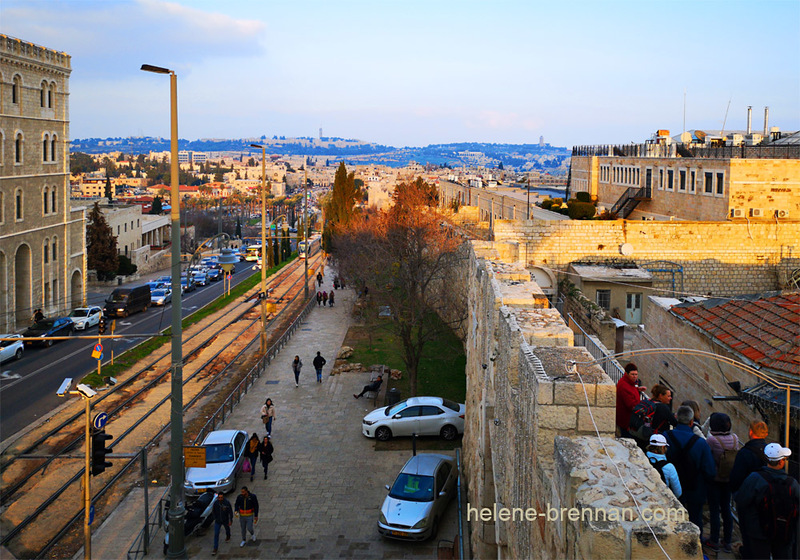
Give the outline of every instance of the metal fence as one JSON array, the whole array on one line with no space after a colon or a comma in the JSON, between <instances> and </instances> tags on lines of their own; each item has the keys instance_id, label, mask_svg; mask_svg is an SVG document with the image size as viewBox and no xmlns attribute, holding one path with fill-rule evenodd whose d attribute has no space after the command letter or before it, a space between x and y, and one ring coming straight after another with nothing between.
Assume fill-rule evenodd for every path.
<instances>
[{"instance_id":1,"label":"metal fence","mask_svg":"<svg viewBox=\"0 0 800 560\"><path fill-rule=\"evenodd\" d=\"M594 358L600 362L599 364L616 385L624 373L624 370L617 360L610 357L611 353L604 347L597 337L586 332L575 319L571 314L567 314L570 320L570 324L574 324L580 331L574 335L574 346L584 346Z\"/></svg>"}]
</instances>

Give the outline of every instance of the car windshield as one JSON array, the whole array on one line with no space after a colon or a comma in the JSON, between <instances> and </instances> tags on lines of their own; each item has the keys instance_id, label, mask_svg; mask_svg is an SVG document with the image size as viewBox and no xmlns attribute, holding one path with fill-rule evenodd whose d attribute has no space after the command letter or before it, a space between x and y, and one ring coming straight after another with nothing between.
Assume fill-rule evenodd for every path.
<instances>
[{"instance_id":1,"label":"car windshield","mask_svg":"<svg viewBox=\"0 0 800 560\"><path fill-rule=\"evenodd\" d=\"M407 407L407 400L405 400L385 409L385 416L391 416L402 410Z\"/></svg>"},{"instance_id":2,"label":"car windshield","mask_svg":"<svg viewBox=\"0 0 800 560\"><path fill-rule=\"evenodd\" d=\"M206 464L232 462L234 458L233 452L233 448L231 444L208 444L204 446L206 450Z\"/></svg>"},{"instance_id":3,"label":"car windshield","mask_svg":"<svg viewBox=\"0 0 800 560\"><path fill-rule=\"evenodd\" d=\"M129 298L127 293L121 293L117 292L112 294L107 301L112 302L117 302L124 301Z\"/></svg>"},{"instance_id":4,"label":"car windshield","mask_svg":"<svg viewBox=\"0 0 800 560\"><path fill-rule=\"evenodd\" d=\"M151 295L154 297L161 297L165 296L167 292L164 290L159 289L154 291L153 291Z\"/></svg>"},{"instance_id":5,"label":"car windshield","mask_svg":"<svg viewBox=\"0 0 800 560\"><path fill-rule=\"evenodd\" d=\"M389 495L393 498L409 501L422 502L428 502L433 500L434 480L433 476L424 476L413 474L401 473L397 478L390 491Z\"/></svg>"},{"instance_id":6,"label":"car windshield","mask_svg":"<svg viewBox=\"0 0 800 560\"><path fill-rule=\"evenodd\" d=\"M88 310L84 309L77 309L75 310L74 310L70 313L70 317L87 317L88 315Z\"/></svg>"},{"instance_id":7,"label":"car windshield","mask_svg":"<svg viewBox=\"0 0 800 560\"><path fill-rule=\"evenodd\" d=\"M37 329L48 329L52 328L55 322L55 320L51 319L45 319L35 323L34 327Z\"/></svg>"},{"instance_id":8,"label":"car windshield","mask_svg":"<svg viewBox=\"0 0 800 560\"><path fill-rule=\"evenodd\" d=\"M460 408L459 404L456 403L447 399L442 398L442 404L446 407L456 412L459 412Z\"/></svg>"}]
</instances>

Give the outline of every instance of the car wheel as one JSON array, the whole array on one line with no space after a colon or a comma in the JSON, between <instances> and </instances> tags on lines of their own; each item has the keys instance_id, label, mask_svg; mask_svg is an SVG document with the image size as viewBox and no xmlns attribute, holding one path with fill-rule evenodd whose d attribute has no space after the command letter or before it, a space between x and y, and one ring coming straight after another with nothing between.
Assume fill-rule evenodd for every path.
<instances>
[{"instance_id":1,"label":"car wheel","mask_svg":"<svg viewBox=\"0 0 800 560\"><path fill-rule=\"evenodd\" d=\"M53 344L53 340L51 339L47 340L46 339L45 346L47 347L51 347Z\"/></svg>"},{"instance_id":2,"label":"car wheel","mask_svg":"<svg viewBox=\"0 0 800 560\"><path fill-rule=\"evenodd\" d=\"M431 539L435 538L438 532L438 519L435 519L434 522L430 536Z\"/></svg>"},{"instance_id":3,"label":"car wheel","mask_svg":"<svg viewBox=\"0 0 800 560\"><path fill-rule=\"evenodd\" d=\"M17 349L17 350L15 354L15 359L18 360L22 358L23 354L23 349L21 348Z\"/></svg>"},{"instance_id":4,"label":"car wheel","mask_svg":"<svg viewBox=\"0 0 800 560\"><path fill-rule=\"evenodd\" d=\"M457 429L451 425L445 425L441 430L440 434L442 438L448 441L451 441L457 438L458 433Z\"/></svg>"},{"instance_id":5,"label":"car wheel","mask_svg":"<svg viewBox=\"0 0 800 560\"><path fill-rule=\"evenodd\" d=\"M382 426L376 430L375 437L380 441L388 441L392 436L391 430L388 427Z\"/></svg>"}]
</instances>

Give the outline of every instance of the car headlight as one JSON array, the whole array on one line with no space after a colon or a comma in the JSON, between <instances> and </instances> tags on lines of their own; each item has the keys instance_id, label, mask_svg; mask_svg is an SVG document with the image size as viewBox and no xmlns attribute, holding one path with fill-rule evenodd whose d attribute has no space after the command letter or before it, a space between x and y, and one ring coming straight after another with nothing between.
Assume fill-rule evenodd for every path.
<instances>
[{"instance_id":1,"label":"car headlight","mask_svg":"<svg viewBox=\"0 0 800 560\"><path fill-rule=\"evenodd\" d=\"M370 426L376 423L375 421L372 421L364 419L363 422L364 425Z\"/></svg>"},{"instance_id":2,"label":"car headlight","mask_svg":"<svg viewBox=\"0 0 800 560\"><path fill-rule=\"evenodd\" d=\"M412 528L415 529L420 529L425 528L428 524L428 520L427 518L423 518L423 519L416 523Z\"/></svg>"},{"instance_id":3,"label":"car headlight","mask_svg":"<svg viewBox=\"0 0 800 560\"><path fill-rule=\"evenodd\" d=\"M379 518L379 522L385 525L388 525L388 522L383 512L380 512Z\"/></svg>"},{"instance_id":4,"label":"car headlight","mask_svg":"<svg viewBox=\"0 0 800 560\"><path fill-rule=\"evenodd\" d=\"M229 477L217 481L217 485L222 486L229 484L231 481L231 477Z\"/></svg>"},{"instance_id":5,"label":"car headlight","mask_svg":"<svg viewBox=\"0 0 800 560\"><path fill-rule=\"evenodd\" d=\"M184 488L190 489L192 488L192 484L190 482L186 481L184 483Z\"/></svg>"}]
</instances>

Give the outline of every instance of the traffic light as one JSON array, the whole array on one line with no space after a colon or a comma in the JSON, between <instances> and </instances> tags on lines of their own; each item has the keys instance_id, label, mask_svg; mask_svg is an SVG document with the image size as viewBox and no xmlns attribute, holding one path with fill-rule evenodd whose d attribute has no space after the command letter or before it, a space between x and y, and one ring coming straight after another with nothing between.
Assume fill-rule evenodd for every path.
<instances>
[{"instance_id":1,"label":"traffic light","mask_svg":"<svg viewBox=\"0 0 800 560\"><path fill-rule=\"evenodd\" d=\"M102 335L105 333L106 327L106 320L104 315L101 315L98 325L98 334Z\"/></svg>"},{"instance_id":2,"label":"traffic light","mask_svg":"<svg viewBox=\"0 0 800 560\"><path fill-rule=\"evenodd\" d=\"M114 451L110 448L106 448L104 443L108 440L113 439L113 436L105 434L105 429L93 430L91 437L91 475L96 476L104 472L106 468L112 466L111 462L106 461L106 454Z\"/></svg>"}]
</instances>

